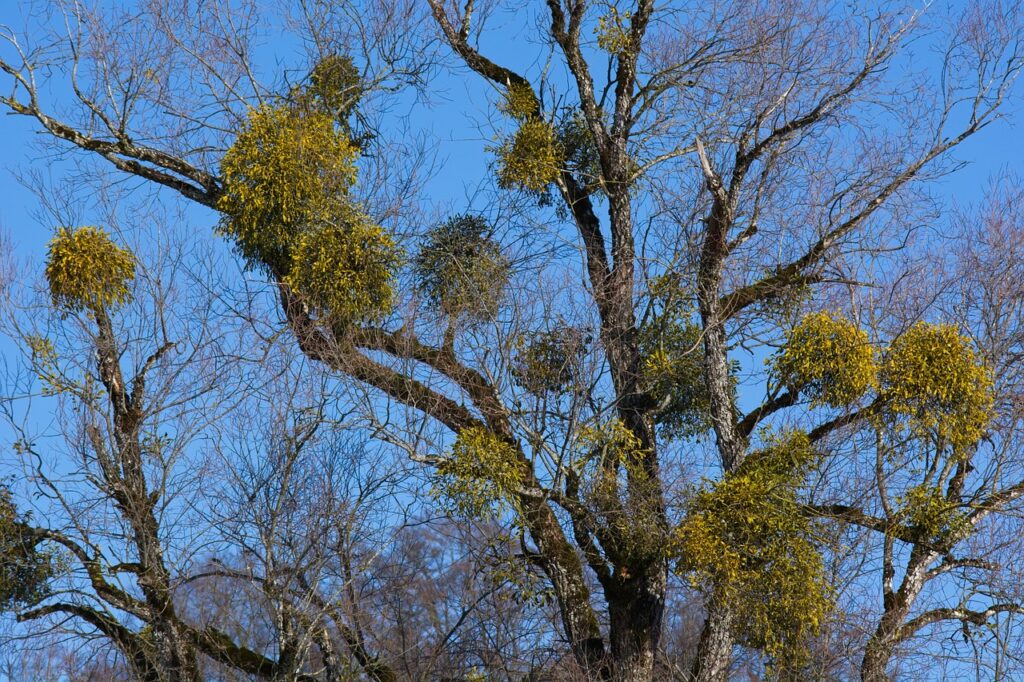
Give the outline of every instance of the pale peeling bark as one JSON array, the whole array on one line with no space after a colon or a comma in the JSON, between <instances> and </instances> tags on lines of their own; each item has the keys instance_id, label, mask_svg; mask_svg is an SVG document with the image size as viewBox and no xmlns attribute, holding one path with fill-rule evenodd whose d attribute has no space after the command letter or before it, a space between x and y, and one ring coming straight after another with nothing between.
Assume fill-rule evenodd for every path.
<instances>
[{"instance_id":1,"label":"pale peeling bark","mask_svg":"<svg viewBox=\"0 0 1024 682\"><path fill-rule=\"evenodd\" d=\"M707 618L700 639L691 675L692 682L726 682L728 675L734 641L733 627L734 611L721 600L712 598L709 602Z\"/></svg>"},{"instance_id":2,"label":"pale peeling bark","mask_svg":"<svg viewBox=\"0 0 1024 682\"><path fill-rule=\"evenodd\" d=\"M876 629L867 643L861 667L861 679L865 682L884 682L889 679L886 673L886 669L896 648L904 638L904 624L913 605L927 582L927 567L937 558L937 554L916 545L911 552L904 578L898 589L894 591L891 586L892 572L891 556L887 553L886 562L883 572L883 593L884 611Z\"/></svg>"}]
</instances>

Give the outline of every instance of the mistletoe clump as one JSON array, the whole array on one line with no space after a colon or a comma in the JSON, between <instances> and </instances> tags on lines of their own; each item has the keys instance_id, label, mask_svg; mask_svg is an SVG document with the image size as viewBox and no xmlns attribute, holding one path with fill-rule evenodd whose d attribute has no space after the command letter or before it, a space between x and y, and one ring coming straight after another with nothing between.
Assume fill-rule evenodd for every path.
<instances>
[{"instance_id":1,"label":"mistletoe clump","mask_svg":"<svg viewBox=\"0 0 1024 682\"><path fill-rule=\"evenodd\" d=\"M305 94L305 99L309 104L330 115L338 122L343 124L354 111L362 96L364 87L361 75L351 58L346 55L328 55L319 61L311 71L309 87Z\"/></svg>"},{"instance_id":2,"label":"mistletoe clump","mask_svg":"<svg viewBox=\"0 0 1024 682\"><path fill-rule=\"evenodd\" d=\"M611 7L608 13L598 18L598 24L595 30L598 47L611 54L620 55L628 53L632 48L632 40L627 24L632 20L632 13L627 11L620 14L615 7Z\"/></svg>"},{"instance_id":3,"label":"mistletoe clump","mask_svg":"<svg viewBox=\"0 0 1024 682\"><path fill-rule=\"evenodd\" d=\"M959 539L970 529L969 519L960 506L946 497L941 488L934 485L922 484L910 488L896 500L900 506L898 514L912 529L917 536L928 542L941 544Z\"/></svg>"},{"instance_id":4,"label":"mistletoe clump","mask_svg":"<svg viewBox=\"0 0 1024 682\"><path fill-rule=\"evenodd\" d=\"M517 344L518 351L515 357L512 372L513 379L518 386L535 395L542 395L561 392L572 386L578 378L581 359L587 340L581 330L573 327L565 327L554 331L536 333L527 338L520 338Z\"/></svg>"},{"instance_id":5,"label":"mistletoe clump","mask_svg":"<svg viewBox=\"0 0 1024 682\"><path fill-rule=\"evenodd\" d=\"M390 235L380 227L364 219L347 226L331 226L299 236L293 251L292 264L284 282L303 295L306 302L321 315L339 323L379 320L392 310L394 296L392 281L400 262L399 251Z\"/></svg>"},{"instance_id":6,"label":"mistletoe clump","mask_svg":"<svg viewBox=\"0 0 1024 682\"><path fill-rule=\"evenodd\" d=\"M577 108L565 110L557 128L558 145L562 152L566 169L574 173L578 181L581 181L586 188L593 188L602 176L599 153L591 130L582 111Z\"/></svg>"},{"instance_id":7,"label":"mistletoe clump","mask_svg":"<svg viewBox=\"0 0 1024 682\"><path fill-rule=\"evenodd\" d=\"M656 420L672 437L692 437L705 433L711 428L710 409L710 398L704 378L704 367L700 344L701 340L701 328L692 322L671 315L658 318L640 328L640 344L642 377L647 391L657 404Z\"/></svg>"},{"instance_id":8,"label":"mistletoe clump","mask_svg":"<svg viewBox=\"0 0 1024 682\"><path fill-rule=\"evenodd\" d=\"M339 324L381 319L391 311L394 301L393 281L402 253L385 229L371 222L350 194L358 175L356 163L361 152L345 122L358 102L362 87L359 73L349 57L329 55L313 68L307 90L295 93L292 104L263 105L250 111L247 123L221 161L223 191L216 207L224 214L220 231L230 237L242 256L292 288L319 317Z\"/></svg>"},{"instance_id":9,"label":"mistletoe clump","mask_svg":"<svg viewBox=\"0 0 1024 682\"><path fill-rule=\"evenodd\" d=\"M4 487L0 489L0 609L9 610L37 603L49 593L49 582L57 574L57 561L53 554L39 548L39 538L28 525L26 517L19 513L15 507L9 490Z\"/></svg>"},{"instance_id":10,"label":"mistletoe clump","mask_svg":"<svg viewBox=\"0 0 1024 682\"><path fill-rule=\"evenodd\" d=\"M501 187L506 188L518 187L533 192L540 192L557 179L564 162L564 156L557 133L551 124L543 120L536 119L523 122L514 135L497 149L499 164L498 180Z\"/></svg>"},{"instance_id":11,"label":"mistletoe clump","mask_svg":"<svg viewBox=\"0 0 1024 682\"><path fill-rule=\"evenodd\" d=\"M524 464L519 461L515 448L497 435L483 427L473 426L460 431L449 456L438 467L439 478L435 493L447 500L455 512L462 516L470 518L481 518L493 512L497 506L503 504L516 509L516 498L525 480Z\"/></svg>"},{"instance_id":12,"label":"mistletoe clump","mask_svg":"<svg viewBox=\"0 0 1024 682\"><path fill-rule=\"evenodd\" d=\"M936 325L919 322L890 344L882 366L882 393L889 411L904 422L909 429L920 436L933 435L959 451L978 441L992 418L993 402L993 379L990 371L973 350L970 342L953 325Z\"/></svg>"},{"instance_id":13,"label":"mistletoe clump","mask_svg":"<svg viewBox=\"0 0 1024 682\"><path fill-rule=\"evenodd\" d=\"M530 85L522 82L516 82L509 85L504 95L503 101L499 106L500 110L511 118L521 122L529 120L539 113L539 103Z\"/></svg>"},{"instance_id":14,"label":"mistletoe clump","mask_svg":"<svg viewBox=\"0 0 1024 682\"><path fill-rule=\"evenodd\" d=\"M496 315L511 273L511 263L503 253L499 244L489 236L490 228L483 216L462 215L453 217L430 231L422 248L414 260L413 266L419 289L431 304L449 316L467 315L474 318L489 318Z\"/></svg>"},{"instance_id":15,"label":"mistletoe clump","mask_svg":"<svg viewBox=\"0 0 1024 682\"><path fill-rule=\"evenodd\" d=\"M519 124L517 130L499 146L493 149L498 159L498 183L503 189L518 188L540 194L556 179L564 166L566 156L558 132L552 124L542 118L538 101L531 87L524 83L514 83L509 86L500 109Z\"/></svg>"},{"instance_id":16,"label":"mistletoe clump","mask_svg":"<svg viewBox=\"0 0 1024 682\"><path fill-rule=\"evenodd\" d=\"M135 276L135 258L131 251L117 246L103 229L91 226L85 226L74 229L61 228L49 244L45 273L54 305L77 311L84 310L98 310L127 303L132 298L130 286Z\"/></svg>"},{"instance_id":17,"label":"mistletoe clump","mask_svg":"<svg viewBox=\"0 0 1024 682\"><path fill-rule=\"evenodd\" d=\"M582 457L573 462L575 485L579 486L582 498L597 522L602 540L618 563L618 576L628 578L636 568L664 557L666 535L661 512L662 505L660 485L649 469L650 452L637 435L619 419L581 427L577 445Z\"/></svg>"},{"instance_id":18,"label":"mistletoe clump","mask_svg":"<svg viewBox=\"0 0 1024 682\"><path fill-rule=\"evenodd\" d=\"M220 163L224 190L216 206L225 216L221 224L222 232L232 238L241 255L253 264L267 268L281 277L290 269L292 252L302 235L328 226L353 223L358 212L348 195L357 178L356 162L360 150L335 123L332 115L319 111L303 112L289 107L264 105L251 111L247 123Z\"/></svg>"},{"instance_id":19,"label":"mistletoe clump","mask_svg":"<svg viewBox=\"0 0 1024 682\"><path fill-rule=\"evenodd\" d=\"M806 639L817 631L832 606L822 557L814 540L814 528L799 500L799 490L818 457L805 433L795 432L770 440L766 448L750 454L736 470L692 495L687 505L685 519L675 531L671 554L676 558L676 570L690 578L692 584L714 590L715 598L724 600L745 616L738 623L738 633L745 644L763 650L781 667L798 667L806 655Z\"/></svg>"},{"instance_id":20,"label":"mistletoe clump","mask_svg":"<svg viewBox=\"0 0 1024 682\"><path fill-rule=\"evenodd\" d=\"M817 404L841 407L853 403L877 384L877 368L874 348L870 343L866 332L841 315L820 312L806 315L787 335L785 346L781 354L774 359L774 369L782 383L806 394Z\"/></svg>"}]
</instances>

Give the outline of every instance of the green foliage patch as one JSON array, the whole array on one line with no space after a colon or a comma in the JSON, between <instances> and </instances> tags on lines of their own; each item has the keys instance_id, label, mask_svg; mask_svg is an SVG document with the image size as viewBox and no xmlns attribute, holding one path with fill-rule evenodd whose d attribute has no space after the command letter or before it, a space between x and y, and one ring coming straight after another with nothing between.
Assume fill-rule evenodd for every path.
<instances>
[{"instance_id":1,"label":"green foliage patch","mask_svg":"<svg viewBox=\"0 0 1024 682\"><path fill-rule=\"evenodd\" d=\"M40 549L38 539L27 526L27 518L19 513L15 507L9 489L0 486L0 609L11 610L37 603L49 594L49 582L56 574L58 569L56 557L51 553Z\"/></svg>"},{"instance_id":2,"label":"green foliage patch","mask_svg":"<svg viewBox=\"0 0 1024 682\"><path fill-rule=\"evenodd\" d=\"M502 505L518 509L517 495L525 480L526 472L515 448L492 432L482 427L473 426L460 431L450 454L438 467L438 478L434 491L435 495L446 501L453 512L465 518L484 518L492 514Z\"/></svg>"},{"instance_id":3,"label":"green foliage patch","mask_svg":"<svg viewBox=\"0 0 1024 682\"><path fill-rule=\"evenodd\" d=\"M541 192L557 179L564 162L565 157L556 131L552 125L546 121L536 118L522 123L512 137L506 140L495 150L498 160L498 177L499 185L504 188L520 188L533 192Z\"/></svg>"},{"instance_id":4,"label":"green foliage patch","mask_svg":"<svg viewBox=\"0 0 1024 682\"><path fill-rule=\"evenodd\" d=\"M632 13L628 11L621 13L614 7L610 7L608 12L598 18L598 24L595 30L598 47L611 54L620 55L629 52L632 48L632 41L628 24L632 18Z\"/></svg>"},{"instance_id":5,"label":"green foliage patch","mask_svg":"<svg viewBox=\"0 0 1024 682\"><path fill-rule=\"evenodd\" d=\"M331 115L317 111L304 114L290 107L265 105L250 111L248 122L222 160L221 171L224 189L216 207L225 215L220 231L232 238L240 254L253 264L269 268L275 274L282 275L290 270L292 253L300 235L327 227L357 223L358 210L350 203L349 192L357 178L356 161L360 150L336 124Z\"/></svg>"},{"instance_id":6,"label":"green foliage patch","mask_svg":"<svg viewBox=\"0 0 1024 682\"><path fill-rule=\"evenodd\" d=\"M640 329L639 344L642 361L641 371L645 389L658 404L657 421L671 437L693 437L707 432L711 429L710 398L704 378L704 369L700 327L683 316L669 316L654 320Z\"/></svg>"},{"instance_id":7,"label":"green foliage patch","mask_svg":"<svg viewBox=\"0 0 1024 682\"><path fill-rule=\"evenodd\" d=\"M349 58L331 55L313 67L308 90L295 93L299 106L286 104L264 105L250 111L247 123L221 161L223 192L216 207L223 213L220 231L231 238L240 254L251 264L266 270L293 288L320 317L345 323L380 319L391 311L394 303L393 279L401 261L401 251L385 229L371 222L350 194L358 175L359 145L351 139L346 120L358 102L362 87L359 73Z\"/></svg>"},{"instance_id":8,"label":"green foliage patch","mask_svg":"<svg viewBox=\"0 0 1024 682\"><path fill-rule=\"evenodd\" d=\"M304 295L306 301L321 315L328 317L334 322L343 323L378 320L392 310L394 294L392 286L393 276L400 263L399 251L389 234L367 220L360 220L344 227L331 226L299 236L294 247L290 271L283 281Z\"/></svg>"},{"instance_id":9,"label":"green foliage patch","mask_svg":"<svg viewBox=\"0 0 1024 682\"><path fill-rule=\"evenodd\" d=\"M503 100L499 106L500 110L512 119L522 122L529 120L539 113L539 104L531 86L525 83L517 82L511 84L505 92Z\"/></svg>"},{"instance_id":10,"label":"green foliage patch","mask_svg":"<svg viewBox=\"0 0 1024 682\"><path fill-rule=\"evenodd\" d=\"M517 352L513 361L512 376L516 384L527 391L536 395L541 395L565 392L579 380L580 366L587 342L582 330L569 326L547 332L540 332L517 339Z\"/></svg>"},{"instance_id":11,"label":"green foliage patch","mask_svg":"<svg viewBox=\"0 0 1024 682\"><path fill-rule=\"evenodd\" d=\"M877 368L874 349L869 340L866 332L839 314L820 312L806 315L787 335L784 351L773 359L773 369L782 383L810 396L814 403L840 407L853 403L877 385Z\"/></svg>"},{"instance_id":12,"label":"green foliage patch","mask_svg":"<svg viewBox=\"0 0 1024 682\"><path fill-rule=\"evenodd\" d=\"M605 530L603 534L606 548L617 563L620 577L626 578L652 561L663 560L665 553L665 525L661 513L661 485L648 468L650 452L636 435L618 418L580 428L577 446L581 454L572 466L578 473L582 498L594 517Z\"/></svg>"},{"instance_id":13,"label":"green foliage patch","mask_svg":"<svg viewBox=\"0 0 1024 682\"><path fill-rule=\"evenodd\" d=\"M967 515L959 505L950 502L938 486L922 484L910 488L896 500L899 506L898 515L912 527L917 535L924 541L937 544L942 544L960 539L964 533L971 530Z\"/></svg>"},{"instance_id":14,"label":"green foliage patch","mask_svg":"<svg viewBox=\"0 0 1024 682\"><path fill-rule=\"evenodd\" d=\"M347 129L347 121L357 106L364 91L364 84L360 73L351 58L346 55L328 55L319 61L312 70L309 77L310 83L303 99L309 105L331 116L338 123Z\"/></svg>"},{"instance_id":15,"label":"green foliage patch","mask_svg":"<svg viewBox=\"0 0 1024 682\"><path fill-rule=\"evenodd\" d=\"M885 356L881 372L882 394L891 413L904 420L905 425L919 436L935 436L960 451L977 442L982 436L992 417L993 400L993 379L990 371L975 353L969 340L952 325L936 325L919 322L893 341Z\"/></svg>"},{"instance_id":16,"label":"green foliage patch","mask_svg":"<svg viewBox=\"0 0 1024 682\"><path fill-rule=\"evenodd\" d=\"M832 607L822 556L815 542L815 529L799 502L799 490L819 457L803 432L793 432L771 440L766 448L750 454L736 471L694 493L687 506L685 518L675 531L671 552L676 560L676 570L688 576L695 586L704 586L744 616L737 621L739 637L745 644L765 651L779 667L797 667L806 657L807 638L817 632Z\"/></svg>"},{"instance_id":17,"label":"green foliage patch","mask_svg":"<svg viewBox=\"0 0 1024 682\"><path fill-rule=\"evenodd\" d=\"M499 243L489 236L490 228L484 217L473 215L458 215L440 224L429 232L421 249L412 263L418 287L430 304L451 316L466 315L473 318L490 318L496 315L511 275L511 263L503 253Z\"/></svg>"},{"instance_id":18,"label":"green foliage patch","mask_svg":"<svg viewBox=\"0 0 1024 682\"><path fill-rule=\"evenodd\" d=\"M121 305L131 300L132 296L130 286L135 276L136 261L131 251L117 246L103 229L91 226L75 228L60 228L49 244L45 273L54 305L77 311L94 310Z\"/></svg>"}]
</instances>

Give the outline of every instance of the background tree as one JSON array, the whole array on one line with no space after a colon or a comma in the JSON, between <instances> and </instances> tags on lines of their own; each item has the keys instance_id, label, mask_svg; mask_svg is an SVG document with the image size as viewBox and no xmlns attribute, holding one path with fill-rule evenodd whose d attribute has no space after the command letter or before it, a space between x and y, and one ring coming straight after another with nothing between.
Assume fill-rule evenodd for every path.
<instances>
[{"instance_id":1,"label":"background tree","mask_svg":"<svg viewBox=\"0 0 1024 682\"><path fill-rule=\"evenodd\" d=\"M904 67L911 41L928 33L930 16L889 6L858 12L824 3L611 4L553 0L522 16L540 58L498 57L485 50L499 5L434 1L427 8L306 3L289 17L310 49L303 65L284 70L273 88L258 82L253 8L244 3L185 14L159 2L127 15L67 7L69 29L37 51L11 36L12 56L0 65L13 81L6 107L36 120L48 133L219 213L219 230L276 290L283 319L303 353L343 378L337 392L357 406L375 435L435 472L434 492L453 513L506 524L510 546L545 575L559 612L562 633L582 674L597 679L650 680L663 628L671 563L705 594L707 617L691 671L694 680L724 679L737 642L764 651L779 675L801 669L806 638L819 628L832 601L824 580L827 552L813 518L865 521L834 506L806 505L808 482L830 459L831 440L861 425L896 440L908 432L923 444L936 423L901 432L898 425L931 413L930 390L989 361L954 328L906 326L961 352L961 364L935 363L934 384L904 384L919 365L892 360L910 331L861 340L861 324L821 315L847 287L876 283L879 255L905 244L930 206L923 185L956 167L949 152L995 120L1020 67L1018 11L998 3L977 4L937 32L944 40L934 78ZM417 149L398 147L389 109L431 91L434 32L480 87L469 90L477 106L495 108L494 192L486 207L487 229L430 206ZM930 527L931 499L981 514L1003 483L965 500L962 486L969 452L994 418L981 385L976 414L958 433L939 433L940 447L907 445L926 478L904 488L903 501L868 524L887 548L908 540L925 573L944 556L902 531ZM849 349L889 346L881 373L836 365ZM69 79L75 98L59 117L39 87L41 77ZM736 607L769 598L781 608L752 613ZM782 345L780 363L765 369L759 361ZM711 479L697 492L684 487L706 471ZM712 571L700 568L702 555L721 558Z\"/></svg>"},{"instance_id":2,"label":"background tree","mask_svg":"<svg viewBox=\"0 0 1024 682\"><path fill-rule=\"evenodd\" d=\"M52 580L66 572L67 586L51 585L17 612L20 621L46 620L53 616L103 636L118 649L138 679L199 679L196 647L180 624L174 599L174 583L160 519L186 499L172 465L183 457L190 433L187 423L197 403L213 391L213 373L206 380L183 373L184 365L167 362L165 356L180 347L167 335L187 330L167 315L150 322L129 317L123 327L116 312L140 292L150 310L159 311L167 301L164 290L135 287L138 266L132 252L117 245L103 228L60 228L48 247L46 278L53 311L32 329L12 328L30 355L31 377L8 388L7 395L40 393L55 398L56 416L66 409L58 432L65 440L63 451L72 456L61 463L45 435L23 429L13 447L25 463L26 483L46 500L41 526L25 525L35 547L46 546L53 557ZM164 272L149 271L142 275L148 285L175 274L173 261ZM121 340L126 326L147 341L130 348ZM22 323L14 299L7 297L7 311L14 326ZM201 362L200 349L181 339L181 350ZM6 416L17 429L20 409L11 404ZM101 520L105 514L114 514L119 527L109 527ZM177 395L177 399L154 400L153 396ZM88 482L84 487L70 483L76 477ZM191 392L194 405L180 399ZM203 317L191 319L203 330ZM168 438L169 431L181 435L180 440Z\"/></svg>"},{"instance_id":3,"label":"background tree","mask_svg":"<svg viewBox=\"0 0 1024 682\"><path fill-rule=\"evenodd\" d=\"M352 438L341 408L332 404L333 381L237 312L259 301L211 286L219 266L183 252L164 222L140 234L120 220L145 214L145 202L108 216L123 235L133 235L150 257L139 258L100 227L59 228L49 246L41 291L32 287L34 277L5 272L5 330L22 348L25 365L12 365L4 390L4 417L17 438L10 466L20 473L4 491L0 525L3 610L20 621L0 641L11 658L10 675L17 677L96 679L349 679L360 674L382 680L468 674L487 665L527 673L551 660L540 648L523 652L517 638L544 631L547 619L539 599L520 604L510 598L514 574L484 570L497 560L468 551L454 526L439 540L423 529L433 523L405 491L409 477L388 458ZM259 359L238 354L255 343L264 345ZM495 642L469 640L469 631L489 633ZM486 626L493 618L515 634ZM38 425L45 409L52 421Z\"/></svg>"},{"instance_id":4,"label":"background tree","mask_svg":"<svg viewBox=\"0 0 1024 682\"><path fill-rule=\"evenodd\" d=\"M367 640L362 590L386 543L372 530L402 533L401 510L393 507L394 476L367 459L353 469L363 448L337 439L340 424L325 420L325 378L308 370L296 378L292 359L267 346L256 381L233 346L248 336L224 306L228 297L207 290L213 271L166 244L169 228L153 241L165 244L153 263L142 262L101 227L60 228L48 247L45 301L11 283L4 296L7 330L24 349L26 373L9 374L3 416L18 435L12 462L22 474L4 491L2 519L2 606L24 624L3 638L23 653L49 640L53 647L38 668L22 657L12 675L58 677L61 641L74 636L97 660L79 668L73 653L70 673L88 679L196 680L215 675L222 679L343 679L363 670L378 680L395 676L368 648L388 643L385 637ZM431 650L424 630L417 633L425 649L440 657L462 622L449 623ZM481 589L464 589L466 617L476 608ZM36 426L43 406L50 408L52 425ZM416 674L428 674L437 661L419 662ZM13 500L31 505L35 513L19 510Z\"/></svg>"}]
</instances>

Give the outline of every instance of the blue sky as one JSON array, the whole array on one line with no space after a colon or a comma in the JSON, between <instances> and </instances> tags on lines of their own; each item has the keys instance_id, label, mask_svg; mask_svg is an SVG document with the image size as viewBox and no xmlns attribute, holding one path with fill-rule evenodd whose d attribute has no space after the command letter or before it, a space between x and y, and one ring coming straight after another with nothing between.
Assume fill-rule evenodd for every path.
<instances>
[{"instance_id":1,"label":"blue sky","mask_svg":"<svg viewBox=\"0 0 1024 682\"><path fill-rule=\"evenodd\" d=\"M467 93L478 90L479 82L465 83L462 79L479 80L477 74L462 74L454 76L442 75L432 107L415 111L419 123L438 132L437 164L444 169L428 187L434 201L457 203L473 192L486 162L484 132L475 126L483 113L482 103L476 102L467 107ZM39 159L39 125L25 117L3 113L0 123L0 229L9 234L21 256L41 256L53 227L48 217L40 219L38 199L17 180L18 176L32 170L42 173L58 184L68 166ZM950 203L974 203L982 199L988 180L1002 170L1017 168L1024 155L1024 105L1019 96L1004 111L1006 118L993 124L958 148L954 157L967 162L965 168L931 186L936 194ZM514 67L527 67L540 56L531 46L503 40L483 47L493 59ZM0 4L0 26L19 27L24 25L21 3L13 0ZM510 31L524 20L522 16L500 15L491 21L490 29ZM275 50L285 46L269 44L265 47L270 63ZM204 220L205 213L196 213L197 219ZM61 147L70 150L71 144Z\"/></svg>"}]
</instances>

